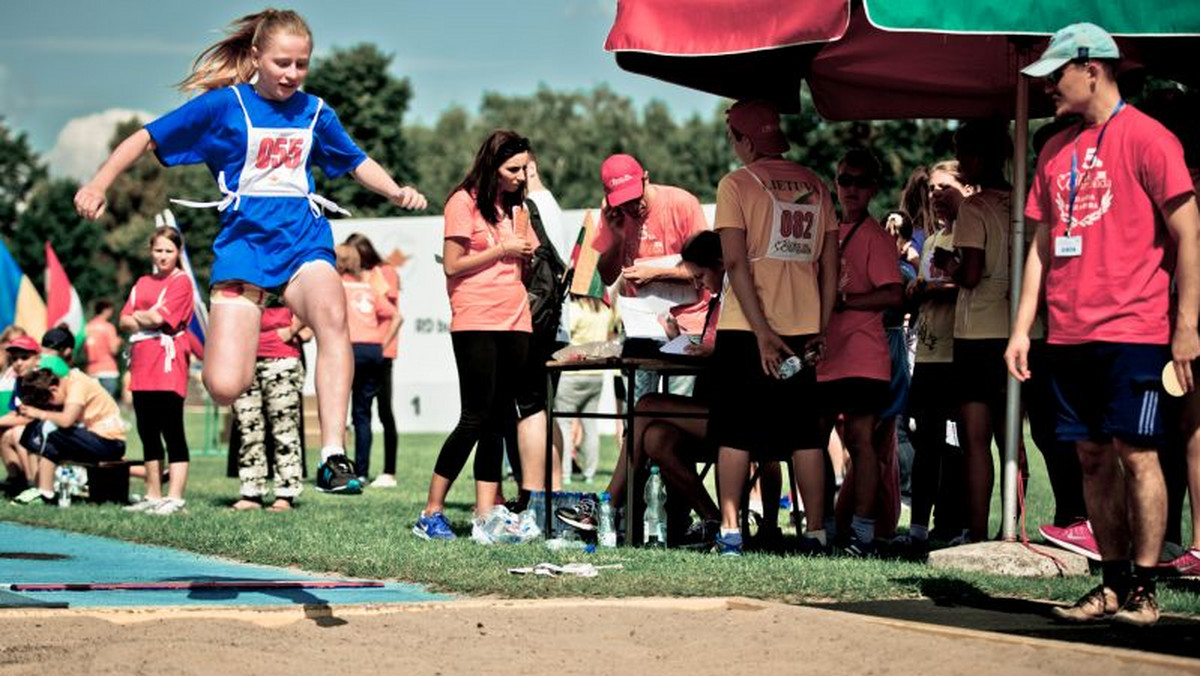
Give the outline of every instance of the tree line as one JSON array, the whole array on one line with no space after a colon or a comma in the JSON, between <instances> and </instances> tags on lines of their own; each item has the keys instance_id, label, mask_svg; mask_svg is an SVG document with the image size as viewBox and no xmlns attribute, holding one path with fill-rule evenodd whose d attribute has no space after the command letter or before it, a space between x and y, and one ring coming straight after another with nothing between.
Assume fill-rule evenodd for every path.
<instances>
[{"instance_id":1,"label":"tree line","mask_svg":"<svg viewBox=\"0 0 1200 676\"><path fill-rule=\"evenodd\" d=\"M543 179L565 208L597 207L602 197L598 166L610 154L623 151L637 156L654 182L684 187L705 202L714 202L718 179L738 164L725 137L724 110L728 102L715 106L712 115L676 120L663 102L652 101L639 109L630 99L602 85L589 90L562 91L543 86L528 96L484 93L476 113L459 106L445 110L430 126L403 123L413 91L408 79L390 74L391 58L369 43L334 51L313 63L305 90L327 99L354 140L402 182L417 185L430 199L429 214L440 213L443 201L469 168L479 144L491 130L511 127L531 139ZM146 246L156 214L169 207L168 198L219 199L212 176L204 166L164 168L151 156L142 157L110 190L108 212L98 223L87 222L75 215L72 198L79 185L72 179L49 178L44 161L30 148L26 135L10 128L0 118L0 234L24 272L41 288L44 271L43 241L50 240L86 307L101 297L120 303L133 280L150 269ZM869 146L881 157L886 173L875 211L892 208L909 170L950 155L952 128L943 121L830 123L819 118L805 92L801 114L785 118L785 131L794 144L789 156L831 179L836 161L849 146ZM201 288L206 288L212 259L211 244L220 226L215 210L176 209ZM399 216L402 212L345 177L331 182L316 170L317 191L351 210L356 217ZM113 146L147 121L131 119L118 127L111 142Z\"/></svg>"}]
</instances>

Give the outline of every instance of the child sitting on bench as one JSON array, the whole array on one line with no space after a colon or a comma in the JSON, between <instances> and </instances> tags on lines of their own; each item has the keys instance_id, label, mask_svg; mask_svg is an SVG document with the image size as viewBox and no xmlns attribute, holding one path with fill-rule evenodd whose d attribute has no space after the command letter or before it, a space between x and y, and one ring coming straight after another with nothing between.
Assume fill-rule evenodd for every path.
<instances>
[{"instance_id":1,"label":"child sitting on bench","mask_svg":"<svg viewBox=\"0 0 1200 676\"><path fill-rule=\"evenodd\" d=\"M74 369L61 378L48 369L40 368L22 379L19 414L34 421L26 427L20 443L30 452L39 456L36 486L20 494L13 502L17 504L28 504L40 501L50 503L54 501L53 481L57 465L64 461L95 463L122 459L125 452L125 425L120 416L116 401L97 381Z\"/></svg>"}]
</instances>

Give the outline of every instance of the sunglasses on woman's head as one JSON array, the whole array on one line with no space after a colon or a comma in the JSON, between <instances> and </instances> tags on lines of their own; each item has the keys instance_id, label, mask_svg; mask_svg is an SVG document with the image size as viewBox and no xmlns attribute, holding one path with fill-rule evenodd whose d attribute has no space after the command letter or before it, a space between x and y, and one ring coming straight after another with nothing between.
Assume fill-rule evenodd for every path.
<instances>
[{"instance_id":1,"label":"sunglasses on woman's head","mask_svg":"<svg viewBox=\"0 0 1200 676\"><path fill-rule=\"evenodd\" d=\"M517 137L504 142L499 149L498 154L500 157L507 158L529 150L530 146L528 139L521 137Z\"/></svg>"}]
</instances>

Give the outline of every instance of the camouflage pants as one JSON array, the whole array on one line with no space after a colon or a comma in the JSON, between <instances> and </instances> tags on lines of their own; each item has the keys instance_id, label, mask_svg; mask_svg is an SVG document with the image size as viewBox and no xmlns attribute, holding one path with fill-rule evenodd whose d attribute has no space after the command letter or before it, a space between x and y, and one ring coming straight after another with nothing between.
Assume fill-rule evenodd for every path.
<instances>
[{"instance_id":1,"label":"camouflage pants","mask_svg":"<svg viewBox=\"0 0 1200 676\"><path fill-rule=\"evenodd\" d=\"M257 360L255 377L250 388L235 401L233 410L242 440L239 456L239 478L241 482L241 495L247 497L262 497L266 492L266 481L269 474L265 442L267 434L271 434L274 444L275 476L275 494L277 498L298 496L302 489L302 439L299 431L304 377L304 369L299 358L268 359Z\"/></svg>"}]
</instances>

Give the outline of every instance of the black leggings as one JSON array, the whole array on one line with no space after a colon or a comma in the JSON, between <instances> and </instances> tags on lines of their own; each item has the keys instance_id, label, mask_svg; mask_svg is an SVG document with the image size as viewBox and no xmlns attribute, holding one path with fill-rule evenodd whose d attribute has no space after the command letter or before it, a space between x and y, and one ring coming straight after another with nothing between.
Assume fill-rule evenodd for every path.
<instances>
[{"instance_id":1,"label":"black leggings","mask_svg":"<svg viewBox=\"0 0 1200 676\"><path fill-rule=\"evenodd\" d=\"M474 477L476 481L499 482L502 477L503 436L506 428L516 416L516 385L526 366L530 334L511 331L458 331L450 333L459 379L461 411L457 425L445 441L435 464L435 474L452 481L457 478L473 448L477 445L474 463Z\"/></svg>"},{"instance_id":2,"label":"black leggings","mask_svg":"<svg viewBox=\"0 0 1200 676\"><path fill-rule=\"evenodd\" d=\"M377 404L378 416L383 429L384 459L384 473L394 475L396 471L398 444L397 428L393 408L392 380L394 359L385 357L381 371L381 379L377 397Z\"/></svg>"},{"instance_id":3,"label":"black leggings","mask_svg":"<svg viewBox=\"0 0 1200 676\"><path fill-rule=\"evenodd\" d=\"M142 443L144 461L162 461L164 457L164 439L171 463L188 462L190 458L186 437L184 432L183 413L184 398L174 392L166 391L133 391L132 395L138 433Z\"/></svg>"}]
</instances>

